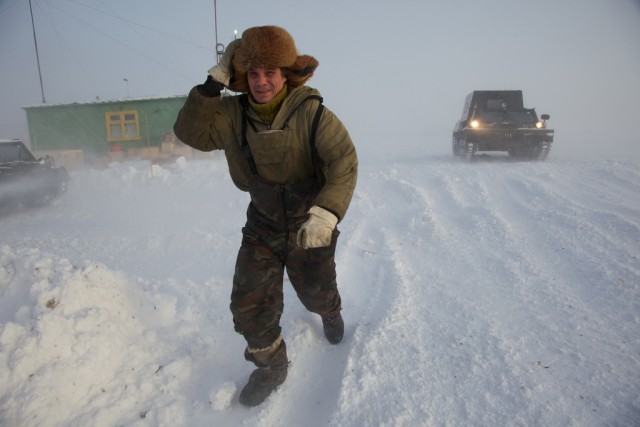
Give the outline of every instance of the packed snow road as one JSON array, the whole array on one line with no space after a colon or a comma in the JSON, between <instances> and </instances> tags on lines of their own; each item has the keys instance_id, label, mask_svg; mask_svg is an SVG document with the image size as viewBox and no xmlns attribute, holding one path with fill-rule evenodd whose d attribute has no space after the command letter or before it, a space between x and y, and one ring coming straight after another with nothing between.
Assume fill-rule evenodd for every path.
<instances>
[{"instance_id":1,"label":"packed snow road","mask_svg":"<svg viewBox=\"0 0 640 427\"><path fill-rule=\"evenodd\" d=\"M635 161L549 159L546 163L509 162L500 157L484 156L465 164L442 154L385 161L363 159L355 197L341 228L337 262L346 325L345 340L336 347L325 343L319 319L303 309L288 286L282 323L291 362L288 380L265 404L253 409L238 407L236 394L253 368L242 359L243 339L233 332L227 299L248 196L233 189L223 160L180 163L170 171L142 163L114 165L107 170L74 172L68 193L48 208L16 213L0 218L0 425L309 425L313 426L516 425L636 425L640 415L640 169Z\"/></svg>"}]
</instances>

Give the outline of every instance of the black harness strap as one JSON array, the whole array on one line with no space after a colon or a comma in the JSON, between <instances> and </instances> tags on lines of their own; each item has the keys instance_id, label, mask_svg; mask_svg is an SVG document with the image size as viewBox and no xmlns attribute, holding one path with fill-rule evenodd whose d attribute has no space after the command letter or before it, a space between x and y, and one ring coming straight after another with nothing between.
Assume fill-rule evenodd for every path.
<instances>
[{"instance_id":1,"label":"black harness strap","mask_svg":"<svg viewBox=\"0 0 640 427\"><path fill-rule=\"evenodd\" d=\"M254 130L254 131L258 132L254 124L249 119L247 115L246 110L248 106L248 95L241 95L240 103L241 101L242 119L242 135L241 148L243 155L247 161L249 165L251 171L253 175L258 175L256 165L249 146L246 134L247 132L247 122L250 122Z\"/></svg>"},{"instance_id":2,"label":"black harness strap","mask_svg":"<svg viewBox=\"0 0 640 427\"><path fill-rule=\"evenodd\" d=\"M306 98L293 110L290 113L284 121L285 125L287 124L293 115L301 105L305 102L309 100L315 100L319 101L320 105L322 105L323 99L321 96L317 95L311 95Z\"/></svg>"},{"instance_id":3,"label":"black harness strap","mask_svg":"<svg viewBox=\"0 0 640 427\"><path fill-rule=\"evenodd\" d=\"M254 131L254 132L258 132L254 122L253 120L249 118L246 112L247 111L249 107L248 94L242 94L240 99L241 107L242 105L243 121L246 117L246 119L249 123Z\"/></svg>"},{"instance_id":4,"label":"black harness strap","mask_svg":"<svg viewBox=\"0 0 640 427\"><path fill-rule=\"evenodd\" d=\"M316 146L316 134L319 123L324 107L322 103L322 99L320 96L319 99L320 103L317 109L313 120L311 129L310 140L312 160L312 165L318 179L320 179L321 175L319 169L319 163L318 154Z\"/></svg>"}]
</instances>

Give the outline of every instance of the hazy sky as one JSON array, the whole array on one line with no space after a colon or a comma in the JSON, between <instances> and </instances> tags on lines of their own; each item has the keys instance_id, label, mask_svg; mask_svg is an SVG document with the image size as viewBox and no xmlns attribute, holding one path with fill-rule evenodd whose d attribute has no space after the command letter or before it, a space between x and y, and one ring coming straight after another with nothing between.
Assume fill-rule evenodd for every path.
<instances>
[{"instance_id":1,"label":"hazy sky","mask_svg":"<svg viewBox=\"0 0 640 427\"><path fill-rule=\"evenodd\" d=\"M459 117L466 94L475 89L523 89L526 106L551 115L550 126L556 130L555 151L615 152L618 157L640 157L638 106L640 102L640 0L543 0L537 1L499 0L404 0L392 1L360 0L217 0L218 41L225 44L250 26L272 24L283 26L293 35L300 53L312 54L321 64L310 84L322 91L326 105L344 121L356 142L362 149L391 140L399 144L403 138L424 139L425 146L435 144L449 147L452 128ZM186 94L192 86L203 81L210 66L215 62L214 0L32 0L46 104ZM0 56L3 61L0 82L0 138L25 137L26 123L23 107L42 103L28 0L0 0Z\"/></svg>"}]
</instances>

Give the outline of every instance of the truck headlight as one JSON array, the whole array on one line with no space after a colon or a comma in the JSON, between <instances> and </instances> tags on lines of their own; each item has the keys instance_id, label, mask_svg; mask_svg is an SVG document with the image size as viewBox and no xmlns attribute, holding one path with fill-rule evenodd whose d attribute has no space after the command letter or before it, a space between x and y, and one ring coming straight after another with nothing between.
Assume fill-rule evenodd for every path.
<instances>
[{"instance_id":1,"label":"truck headlight","mask_svg":"<svg viewBox=\"0 0 640 427\"><path fill-rule=\"evenodd\" d=\"M540 129L544 128L544 123L539 121L535 124L536 128Z\"/></svg>"},{"instance_id":2,"label":"truck headlight","mask_svg":"<svg viewBox=\"0 0 640 427\"><path fill-rule=\"evenodd\" d=\"M479 125L479 121L477 120L473 120L470 122L470 126L473 128L477 128Z\"/></svg>"}]
</instances>

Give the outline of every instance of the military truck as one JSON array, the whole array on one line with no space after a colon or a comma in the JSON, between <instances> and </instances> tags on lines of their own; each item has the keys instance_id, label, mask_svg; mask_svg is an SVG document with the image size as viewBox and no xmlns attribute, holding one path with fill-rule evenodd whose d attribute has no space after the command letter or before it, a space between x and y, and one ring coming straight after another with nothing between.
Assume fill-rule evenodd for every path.
<instances>
[{"instance_id":1,"label":"military truck","mask_svg":"<svg viewBox=\"0 0 640 427\"><path fill-rule=\"evenodd\" d=\"M452 142L453 155L463 160L470 161L477 152L496 151L507 152L510 157L522 160L545 160L549 154L554 136L554 130L547 128L548 114L542 114L539 119L534 108L524 108L522 90L478 90L472 92L466 97L461 119L456 123L453 133Z\"/></svg>"}]
</instances>

